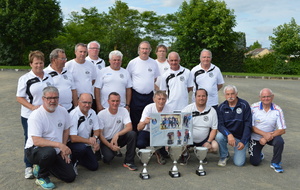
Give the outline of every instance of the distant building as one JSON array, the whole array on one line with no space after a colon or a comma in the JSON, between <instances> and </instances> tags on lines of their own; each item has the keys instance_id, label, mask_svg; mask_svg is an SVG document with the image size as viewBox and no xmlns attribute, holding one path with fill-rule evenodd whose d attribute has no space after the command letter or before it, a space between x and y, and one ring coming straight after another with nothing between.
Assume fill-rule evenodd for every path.
<instances>
[{"instance_id":1,"label":"distant building","mask_svg":"<svg viewBox=\"0 0 300 190\"><path fill-rule=\"evenodd\" d=\"M274 52L274 50L270 50L266 48L257 48L253 50L246 53L245 52L245 57L257 58L262 57L267 54Z\"/></svg>"}]
</instances>

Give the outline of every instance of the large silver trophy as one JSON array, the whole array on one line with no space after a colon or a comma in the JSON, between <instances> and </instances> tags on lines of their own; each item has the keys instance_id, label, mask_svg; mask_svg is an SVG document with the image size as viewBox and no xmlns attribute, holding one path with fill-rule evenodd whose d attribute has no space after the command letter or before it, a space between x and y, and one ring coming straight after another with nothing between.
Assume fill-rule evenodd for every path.
<instances>
[{"instance_id":1,"label":"large silver trophy","mask_svg":"<svg viewBox=\"0 0 300 190\"><path fill-rule=\"evenodd\" d=\"M146 168L149 161L154 151L151 149L141 149L137 151L137 155L143 164L143 168L144 167L141 173L140 174L140 178L143 179L149 179L150 177L150 175L148 173L147 168Z\"/></svg>"},{"instance_id":2,"label":"large silver trophy","mask_svg":"<svg viewBox=\"0 0 300 190\"><path fill-rule=\"evenodd\" d=\"M177 165L177 161L183 152L184 152L185 148L186 147L180 146L173 146L169 148L169 153L174 165L173 166L169 172L169 175L174 178L177 178L181 176L180 172L178 170Z\"/></svg>"},{"instance_id":3,"label":"large silver trophy","mask_svg":"<svg viewBox=\"0 0 300 190\"><path fill-rule=\"evenodd\" d=\"M196 174L200 176L205 176L206 174L206 172L203 167L203 160L206 158L208 150L207 147L196 147L195 145L194 150L194 152L196 156L199 160L200 165L199 166L197 170L196 169Z\"/></svg>"}]
</instances>

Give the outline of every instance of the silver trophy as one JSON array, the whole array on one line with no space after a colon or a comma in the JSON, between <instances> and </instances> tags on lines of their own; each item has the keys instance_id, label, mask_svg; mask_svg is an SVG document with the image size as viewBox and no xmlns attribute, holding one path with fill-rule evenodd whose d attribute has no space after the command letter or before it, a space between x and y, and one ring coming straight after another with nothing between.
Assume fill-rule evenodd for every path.
<instances>
[{"instance_id":1,"label":"silver trophy","mask_svg":"<svg viewBox=\"0 0 300 190\"><path fill-rule=\"evenodd\" d=\"M154 151L150 149L141 149L137 151L137 155L143 164L143 168L144 167L141 173L140 174L140 178L143 179L149 179L150 177L150 176L147 171L146 167Z\"/></svg>"},{"instance_id":2,"label":"silver trophy","mask_svg":"<svg viewBox=\"0 0 300 190\"><path fill-rule=\"evenodd\" d=\"M199 166L197 170L196 169L196 174L200 176L204 176L206 175L206 171L205 173L203 166L203 161L206 157L208 151L207 147L196 147L195 145L194 150L194 152L196 156L199 160L200 165Z\"/></svg>"},{"instance_id":3,"label":"silver trophy","mask_svg":"<svg viewBox=\"0 0 300 190\"><path fill-rule=\"evenodd\" d=\"M186 147L180 146L173 146L169 148L169 153L174 165L173 166L169 172L169 175L174 178L177 178L181 176L179 171L178 170L177 165L177 161L183 152L184 152L185 148Z\"/></svg>"}]
</instances>

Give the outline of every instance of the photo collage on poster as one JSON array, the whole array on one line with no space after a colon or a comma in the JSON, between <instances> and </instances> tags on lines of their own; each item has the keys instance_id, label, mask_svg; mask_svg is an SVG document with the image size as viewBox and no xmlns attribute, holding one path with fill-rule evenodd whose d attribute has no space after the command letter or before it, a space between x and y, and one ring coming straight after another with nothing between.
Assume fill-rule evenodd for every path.
<instances>
[{"instance_id":1,"label":"photo collage on poster","mask_svg":"<svg viewBox=\"0 0 300 190\"><path fill-rule=\"evenodd\" d=\"M150 146L178 146L191 144L193 143L192 126L192 117L191 113L152 113L150 117L151 117L150 126Z\"/></svg>"}]
</instances>

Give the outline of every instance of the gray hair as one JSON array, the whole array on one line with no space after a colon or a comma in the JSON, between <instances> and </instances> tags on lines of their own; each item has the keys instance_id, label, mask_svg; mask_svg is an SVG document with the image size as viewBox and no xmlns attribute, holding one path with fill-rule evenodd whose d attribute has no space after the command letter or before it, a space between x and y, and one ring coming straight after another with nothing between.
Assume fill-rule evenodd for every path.
<instances>
[{"instance_id":1,"label":"gray hair","mask_svg":"<svg viewBox=\"0 0 300 190\"><path fill-rule=\"evenodd\" d=\"M83 43L79 43L75 45L75 51L77 51L77 49L79 46L86 47L87 47L87 45Z\"/></svg>"},{"instance_id":2,"label":"gray hair","mask_svg":"<svg viewBox=\"0 0 300 190\"><path fill-rule=\"evenodd\" d=\"M203 49L200 54L200 58L201 57L203 52L209 52L210 54L211 59L212 57L212 52L211 51L207 49Z\"/></svg>"},{"instance_id":3,"label":"gray hair","mask_svg":"<svg viewBox=\"0 0 300 190\"><path fill-rule=\"evenodd\" d=\"M59 96L59 92L57 88L53 86L48 86L44 88L43 91L43 95L44 97L46 93L51 92L57 93Z\"/></svg>"},{"instance_id":4,"label":"gray hair","mask_svg":"<svg viewBox=\"0 0 300 190\"><path fill-rule=\"evenodd\" d=\"M169 61L169 57L171 53L173 53L177 55L177 56L180 61L180 57L178 53L173 51L174 52L170 52L168 55L168 59Z\"/></svg>"},{"instance_id":5,"label":"gray hair","mask_svg":"<svg viewBox=\"0 0 300 190\"><path fill-rule=\"evenodd\" d=\"M59 53L65 53L65 51L63 49L57 48L55 49L50 53L49 58L51 62L53 59L57 59L59 55Z\"/></svg>"},{"instance_id":6,"label":"gray hair","mask_svg":"<svg viewBox=\"0 0 300 190\"><path fill-rule=\"evenodd\" d=\"M113 56L121 57L121 61L123 57L123 55L120 51L116 50L113 51L111 51L109 55L109 59L112 59Z\"/></svg>"},{"instance_id":7,"label":"gray hair","mask_svg":"<svg viewBox=\"0 0 300 190\"><path fill-rule=\"evenodd\" d=\"M148 44L150 49L150 53L152 49L150 43L147 41L143 41L139 44L138 49L138 53L140 49L140 45L144 43Z\"/></svg>"},{"instance_id":8,"label":"gray hair","mask_svg":"<svg viewBox=\"0 0 300 190\"><path fill-rule=\"evenodd\" d=\"M267 90L272 94L270 95L274 95L271 89L267 88L263 88L260 92L259 95L260 97L263 91L263 90Z\"/></svg>"},{"instance_id":9,"label":"gray hair","mask_svg":"<svg viewBox=\"0 0 300 190\"><path fill-rule=\"evenodd\" d=\"M225 95L226 93L226 91L229 90L234 90L235 93L238 93L238 91L236 87L237 86L232 85L228 85L224 87L223 92Z\"/></svg>"},{"instance_id":10,"label":"gray hair","mask_svg":"<svg viewBox=\"0 0 300 190\"><path fill-rule=\"evenodd\" d=\"M96 43L98 46L100 50L100 43L96 41L92 41L88 43L87 47L89 50L91 43Z\"/></svg>"}]
</instances>

